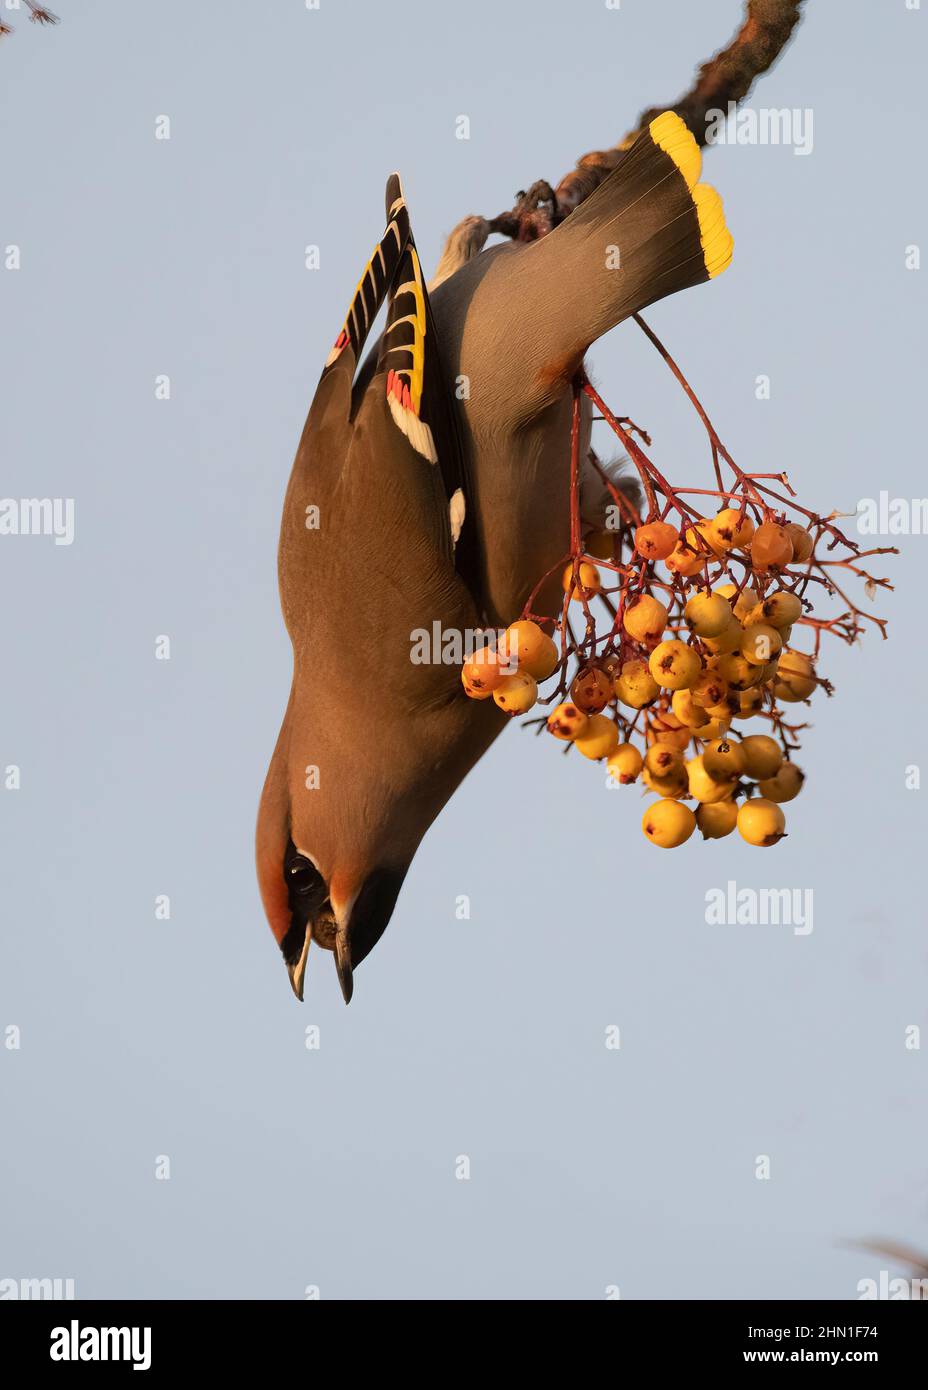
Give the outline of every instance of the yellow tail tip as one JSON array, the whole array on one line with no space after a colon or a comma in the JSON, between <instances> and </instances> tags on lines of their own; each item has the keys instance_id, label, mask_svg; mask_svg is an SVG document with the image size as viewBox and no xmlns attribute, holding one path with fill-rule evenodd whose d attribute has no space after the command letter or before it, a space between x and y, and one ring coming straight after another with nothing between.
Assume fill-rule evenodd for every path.
<instances>
[{"instance_id":1,"label":"yellow tail tip","mask_svg":"<svg viewBox=\"0 0 928 1390\"><path fill-rule=\"evenodd\" d=\"M680 116L671 111L665 111L651 121L648 128L652 141L673 160L685 179L688 188L691 192L698 181L701 171L701 153L693 135Z\"/></svg>"},{"instance_id":2,"label":"yellow tail tip","mask_svg":"<svg viewBox=\"0 0 928 1390\"><path fill-rule=\"evenodd\" d=\"M707 184L697 183L691 190L698 217L701 242L708 278L713 278L724 271L732 260L733 239L726 225L721 197L713 187Z\"/></svg>"}]
</instances>

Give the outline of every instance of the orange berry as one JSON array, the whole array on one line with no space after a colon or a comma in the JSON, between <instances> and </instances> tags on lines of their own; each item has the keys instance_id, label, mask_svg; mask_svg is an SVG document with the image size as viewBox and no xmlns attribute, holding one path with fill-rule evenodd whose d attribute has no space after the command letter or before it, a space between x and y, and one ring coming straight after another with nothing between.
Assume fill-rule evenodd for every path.
<instances>
[{"instance_id":1,"label":"orange berry","mask_svg":"<svg viewBox=\"0 0 928 1390\"><path fill-rule=\"evenodd\" d=\"M795 523L788 523L786 527L793 545L794 553L794 562L803 563L811 557L814 546L814 538L807 529Z\"/></svg>"},{"instance_id":2,"label":"orange berry","mask_svg":"<svg viewBox=\"0 0 928 1390\"><path fill-rule=\"evenodd\" d=\"M520 671L524 671L537 680L545 680L557 666L560 656L557 646L543 631L537 623L523 619L513 623L506 630L499 644L500 660L504 663L516 663Z\"/></svg>"},{"instance_id":3,"label":"orange berry","mask_svg":"<svg viewBox=\"0 0 928 1390\"><path fill-rule=\"evenodd\" d=\"M573 700L586 714L598 714L611 702L614 693L612 683L607 675L597 668L590 667L577 675L572 684L570 692Z\"/></svg>"},{"instance_id":4,"label":"orange berry","mask_svg":"<svg viewBox=\"0 0 928 1390\"><path fill-rule=\"evenodd\" d=\"M594 530L584 538L584 546L586 553L597 558L611 561L613 560L615 543L618 538L618 531Z\"/></svg>"},{"instance_id":5,"label":"orange berry","mask_svg":"<svg viewBox=\"0 0 928 1390\"><path fill-rule=\"evenodd\" d=\"M484 647L475 652L471 658L465 662L461 673L463 683L478 692L490 693L497 688L505 673L501 668L499 657L496 652Z\"/></svg>"},{"instance_id":6,"label":"orange berry","mask_svg":"<svg viewBox=\"0 0 928 1390\"><path fill-rule=\"evenodd\" d=\"M677 530L671 524L661 521L653 521L638 527L635 533L635 548L642 557L649 561L664 560L672 554L679 539Z\"/></svg>"},{"instance_id":7,"label":"orange berry","mask_svg":"<svg viewBox=\"0 0 928 1390\"><path fill-rule=\"evenodd\" d=\"M665 562L668 570L683 577L691 577L700 572L704 564L704 556L696 551L694 547L690 547L679 541Z\"/></svg>"},{"instance_id":8,"label":"orange berry","mask_svg":"<svg viewBox=\"0 0 928 1390\"><path fill-rule=\"evenodd\" d=\"M482 700L491 698L493 691L486 689L479 689L471 685L465 678L464 672L462 670L462 682L464 686L465 692L471 699Z\"/></svg>"},{"instance_id":9,"label":"orange berry","mask_svg":"<svg viewBox=\"0 0 928 1390\"><path fill-rule=\"evenodd\" d=\"M757 528L750 545L751 560L756 569L765 570L770 567L782 568L788 566L793 558L793 544L786 527L773 522L764 522Z\"/></svg>"}]
</instances>

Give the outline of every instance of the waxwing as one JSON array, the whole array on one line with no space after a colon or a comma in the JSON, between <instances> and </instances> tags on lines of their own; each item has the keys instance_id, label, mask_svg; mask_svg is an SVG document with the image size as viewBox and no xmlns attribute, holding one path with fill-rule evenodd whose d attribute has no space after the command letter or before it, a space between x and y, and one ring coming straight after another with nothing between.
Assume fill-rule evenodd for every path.
<instances>
[{"instance_id":1,"label":"waxwing","mask_svg":"<svg viewBox=\"0 0 928 1390\"><path fill-rule=\"evenodd\" d=\"M311 941L333 952L342 993L350 1001L354 969L377 943L390 918L405 875L426 829L507 721L493 701L467 699L457 663L443 661L439 642L426 662L415 657L417 632L468 633L513 622L536 582L569 551L568 488L571 385L591 342L655 300L718 275L731 259L731 241L716 192L700 182L700 150L681 118L667 111L649 123L600 187L547 237L484 250L480 219L468 219L457 266L444 261L429 291L424 280L398 176L387 181L387 226L367 265L320 379L301 438L284 504L279 550L280 599L294 654L291 693L262 794L257 827L257 868L264 908L300 1000ZM368 332L385 301L388 315L382 336L358 368ZM552 589L534 604L553 614L558 598ZM585 455L591 424L584 412Z\"/></svg>"}]
</instances>

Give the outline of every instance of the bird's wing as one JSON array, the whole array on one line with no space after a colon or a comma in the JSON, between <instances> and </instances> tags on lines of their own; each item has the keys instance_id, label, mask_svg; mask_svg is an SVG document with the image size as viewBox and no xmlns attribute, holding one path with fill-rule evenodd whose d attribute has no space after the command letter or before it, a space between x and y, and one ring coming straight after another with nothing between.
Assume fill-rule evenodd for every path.
<instances>
[{"instance_id":1,"label":"bird's wing","mask_svg":"<svg viewBox=\"0 0 928 1390\"><path fill-rule=\"evenodd\" d=\"M466 515L466 476L458 413L444 369L435 322L414 239L410 229L391 288L386 326L379 345L374 381L382 384L393 421L415 451L428 464L438 467L444 486L452 545L457 547ZM395 174L388 179L386 191L387 216L404 216L408 227L408 215L399 177Z\"/></svg>"},{"instance_id":2,"label":"bird's wing","mask_svg":"<svg viewBox=\"0 0 928 1390\"><path fill-rule=\"evenodd\" d=\"M472 568L472 537L464 532L468 489L458 410L442 362L435 323L399 177L392 173L386 185L386 227L361 276L341 330L327 358L314 404L319 403L318 416L335 417L341 429L352 428L371 389L382 393L395 426L424 467L436 467L444 488L446 503L444 510L451 548L456 550L456 567L463 573ZM355 374L360 355L384 301L389 300L385 330L356 381Z\"/></svg>"}]
</instances>

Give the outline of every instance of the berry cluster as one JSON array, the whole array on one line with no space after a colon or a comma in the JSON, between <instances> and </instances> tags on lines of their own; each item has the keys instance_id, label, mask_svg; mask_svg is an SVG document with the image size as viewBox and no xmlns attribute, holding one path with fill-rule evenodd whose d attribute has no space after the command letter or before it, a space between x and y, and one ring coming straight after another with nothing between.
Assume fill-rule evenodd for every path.
<instances>
[{"instance_id":1,"label":"berry cluster","mask_svg":"<svg viewBox=\"0 0 928 1390\"><path fill-rule=\"evenodd\" d=\"M889 584L860 568L860 559L892 549L862 552L833 522L798 505L785 474L745 474L732 460L678 368L647 326L638 319L696 407L709 436L716 489L673 487L655 467L633 436L651 442L630 420L614 417L585 377L575 382L571 461L571 550L561 576L564 596L558 620L535 615L532 604L556 570L541 578L518 621L509 627L495 650L482 649L463 667L462 680L469 697L491 698L508 714L523 715L537 703L540 683L558 678L542 702L555 707L537 724L593 761L604 761L613 783L641 782L661 799L648 805L641 825L654 845L670 849L686 842L698 826L705 840L724 837L736 829L748 844L769 848L786 835L783 805L798 796L805 778L792 757L805 724L788 723L783 707L807 701L819 687L831 695L831 685L816 672L822 636L826 631L853 643L869 620L885 634L886 621L860 610L836 584L832 571L841 566L865 581L868 594ZM581 516L579 485L580 394L589 396L625 446L638 474L647 513L643 518L627 493L619 490L591 452L590 461L613 500L614 530L597 529ZM847 609L828 619L814 616L812 595L843 599ZM713 497L720 510L704 516L688 498ZM744 731L742 724L765 720L770 732ZM608 615L609 627L596 623L594 603ZM811 651L797 646L799 633L811 636ZM723 482L723 463L735 474L727 488ZM552 625L557 642L543 630Z\"/></svg>"}]
</instances>

